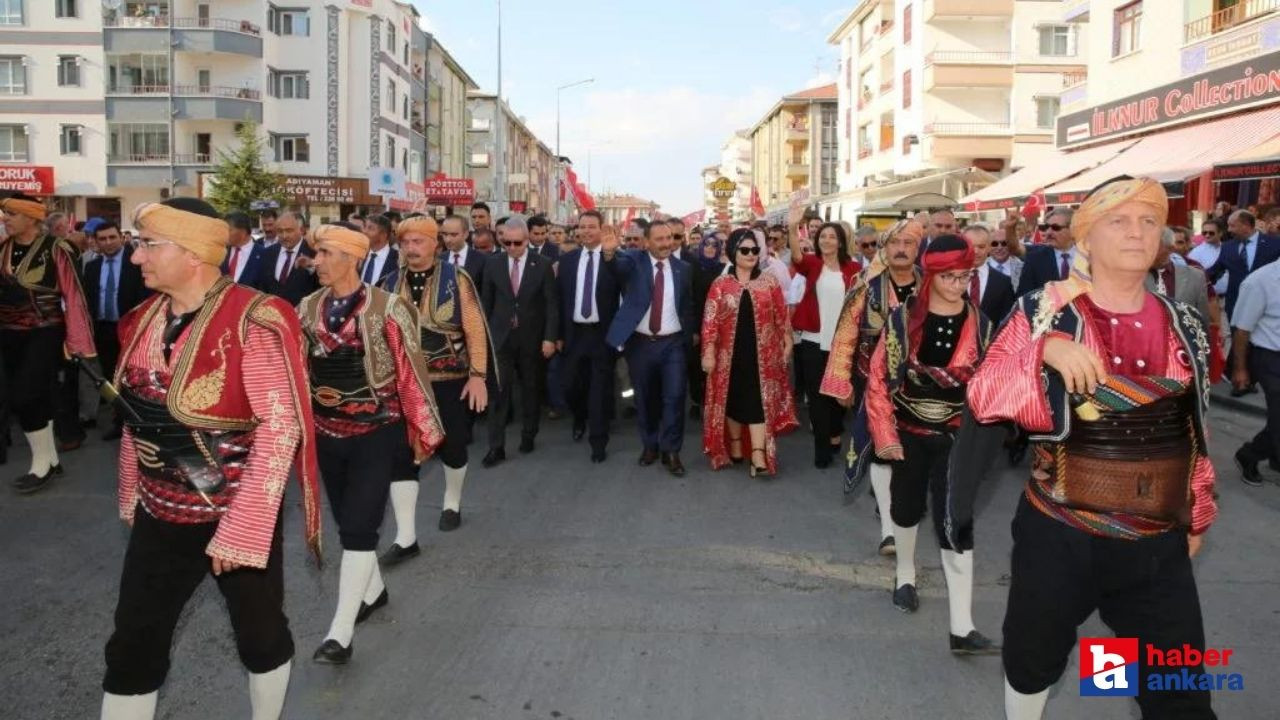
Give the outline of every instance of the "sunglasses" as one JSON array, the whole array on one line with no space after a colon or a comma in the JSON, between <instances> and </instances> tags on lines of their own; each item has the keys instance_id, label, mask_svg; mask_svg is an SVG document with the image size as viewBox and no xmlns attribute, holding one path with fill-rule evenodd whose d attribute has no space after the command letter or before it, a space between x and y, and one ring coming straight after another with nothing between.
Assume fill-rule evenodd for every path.
<instances>
[{"instance_id":1,"label":"sunglasses","mask_svg":"<svg viewBox=\"0 0 1280 720\"><path fill-rule=\"evenodd\" d=\"M1056 232L1059 232L1068 228L1069 226L1065 225L1043 223L1038 226L1040 231L1052 230Z\"/></svg>"},{"instance_id":2,"label":"sunglasses","mask_svg":"<svg viewBox=\"0 0 1280 720\"><path fill-rule=\"evenodd\" d=\"M672 237L676 240L681 240L685 237L683 236L685 235L677 233L673 233Z\"/></svg>"},{"instance_id":3,"label":"sunglasses","mask_svg":"<svg viewBox=\"0 0 1280 720\"><path fill-rule=\"evenodd\" d=\"M736 250L739 254L754 255L759 254L760 250L761 249L757 247L746 246L740 247Z\"/></svg>"},{"instance_id":4,"label":"sunglasses","mask_svg":"<svg viewBox=\"0 0 1280 720\"><path fill-rule=\"evenodd\" d=\"M1204 237L1215 237L1219 234L1215 231L1205 231L1202 233Z\"/></svg>"},{"instance_id":5,"label":"sunglasses","mask_svg":"<svg viewBox=\"0 0 1280 720\"><path fill-rule=\"evenodd\" d=\"M505 240L501 243L507 247L518 247L524 245L525 241L521 240Z\"/></svg>"},{"instance_id":6,"label":"sunglasses","mask_svg":"<svg viewBox=\"0 0 1280 720\"><path fill-rule=\"evenodd\" d=\"M859 246L864 249L872 248L876 246L876 243L873 241L866 242L859 242Z\"/></svg>"},{"instance_id":7,"label":"sunglasses","mask_svg":"<svg viewBox=\"0 0 1280 720\"><path fill-rule=\"evenodd\" d=\"M991 244L992 247L1004 247L1008 245L1008 241L999 240L997 241L992 241Z\"/></svg>"}]
</instances>

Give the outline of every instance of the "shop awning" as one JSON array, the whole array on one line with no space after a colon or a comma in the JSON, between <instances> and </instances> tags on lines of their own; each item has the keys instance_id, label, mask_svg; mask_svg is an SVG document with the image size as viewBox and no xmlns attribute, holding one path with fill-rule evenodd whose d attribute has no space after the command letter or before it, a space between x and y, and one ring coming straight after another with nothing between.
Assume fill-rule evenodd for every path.
<instances>
[{"instance_id":1,"label":"shop awning","mask_svg":"<svg viewBox=\"0 0 1280 720\"><path fill-rule=\"evenodd\" d=\"M918 177L866 188L863 204L856 211L860 213L896 213L959 207L956 199L974 185L990 183L995 180L995 175L973 166L939 171Z\"/></svg>"},{"instance_id":2,"label":"shop awning","mask_svg":"<svg viewBox=\"0 0 1280 720\"><path fill-rule=\"evenodd\" d=\"M1146 136L1125 152L1079 175L1056 183L1044 189L1049 205L1079 203L1092 188L1114 177L1124 175L1151 177L1164 183L1179 183L1210 170L1217 164L1276 137L1280 132L1280 108L1271 108L1208 122L1190 125Z\"/></svg>"},{"instance_id":3,"label":"shop awning","mask_svg":"<svg viewBox=\"0 0 1280 720\"><path fill-rule=\"evenodd\" d=\"M1128 140L1083 149L1071 152L1057 151L1049 157L1001 179L993 184L971 194L961 200L965 210L978 211L1018 207L1024 200L1040 189L1085 171L1111 159L1133 146L1138 141Z\"/></svg>"},{"instance_id":4,"label":"shop awning","mask_svg":"<svg viewBox=\"0 0 1280 720\"><path fill-rule=\"evenodd\" d=\"M954 198L938 193L926 192L924 193L916 193L897 198L885 198L868 203L861 208L861 212L869 213L891 211L902 212L928 210L956 209L960 206Z\"/></svg>"},{"instance_id":5,"label":"shop awning","mask_svg":"<svg viewBox=\"0 0 1280 720\"><path fill-rule=\"evenodd\" d=\"M1276 137L1237 155L1229 160L1215 165L1213 171L1213 178L1215 182L1280 178L1280 137Z\"/></svg>"}]
</instances>

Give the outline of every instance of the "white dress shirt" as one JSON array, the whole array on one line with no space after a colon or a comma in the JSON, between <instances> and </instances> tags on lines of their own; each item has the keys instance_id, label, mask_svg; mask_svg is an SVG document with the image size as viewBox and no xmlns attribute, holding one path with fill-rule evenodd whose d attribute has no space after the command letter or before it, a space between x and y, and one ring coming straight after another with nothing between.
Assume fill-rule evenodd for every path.
<instances>
[{"instance_id":1,"label":"white dress shirt","mask_svg":"<svg viewBox=\"0 0 1280 720\"><path fill-rule=\"evenodd\" d=\"M1203 242L1190 250L1188 258L1197 262L1207 271L1217 262L1221 252L1221 244L1215 244L1207 242ZM1216 293L1221 296L1225 296L1227 292L1229 273L1224 272L1213 286Z\"/></svg>"},{"instance_id":2,"label":"white dress shirt","mask_svg":"<svg viewBox=\"0 0 1280 720\"><path fill-rule=\"evenodd\" d=\"M365 260L365 266L362 268L361 275L362 282L366 277L371 277L370 282L375 284L383 277L385 264L389 256L390 248L389 244L378 250L371 250ZM367 274L369 264L372 264L372 276Z\"/></svg>"},{"instance_id":3,"label":"white dress shirt","mask_svg":"<svg viewBox=\"0 0 1280 720\"><path fill-rule=\"evenodd\" d=\"M836 327L838 323L846 292L842 271L824 266L815 285L815 292L819 313L819 332L803 331L800 339L817 343L822 351L829 351Z\"/></svg>"},{"instance_id":4,"label":"white dress shirt","mask_svg":"<svg viewBox=\"0 0 1280 720\"><path fill-rule=\"evenodd\" d=\"M467 260L469 250L469 246L464 245L462 249L457 252L446 250L446 261L450 264L465 269L465 265Z\"/></svg>"},{"instance_id":5,"label":"white dress shirt","mask_svg":"<svg viewBox=\"0 0 1280 720\"><path fill-rule=\"evenodd\" d=\"M601 260L601 252L598 248L591 250L584 247L578 259L573 311L573 321L577 323L596 323L600 321L598 304L596 296L591 298L591 315L583 317L582 309L589 257L594 256L591 265L593 274L592 281L593 295L597 295Z\"/></svg>"},{"instance_id":6,"label":"white dress shirt","mask_svg":"<svg viewBox=\"0 0 1280 720\"><path fill-rule=\"evenodd\" d=\"M976 273L979 280L979 297L972 299L975 304L980 305L981 299L985 296L988 285L989 274L992 269L988 264L984 263L976 269Z\"/></svg>"},{"instance_id":7,"label":"white dress shirt","mask_svg":"<svg viewBox=\"0 0 1280 720\"><path fill-rule=\"evenodd\" d=\"M1021 258L1011 255L1002 263L991 257L988 258L987 265L996 270L1009 277L1015 289L1018 287L1024 262Z\"/></svg>"},{"instance_id":8,"label":"white dress shirt","mask_svg":"<svg viewBox=\"0 0 1280 720\"><path fill-rule=\"evenodd\" d=\"M296 264L301 248L301 242L290 250L281 246L277 260L273 277L277 279L280 278L285 266L286 260L290 261L290 273ZM292 253L291 257L288 253Z\"/></svg>"},{"instance_id":9,"label":"white dress shirt","mask_svg":"<svg viewBox=\"0 0 1280 720\"><path fill-rule=\"evenodd\" d=\"M1280 262L1272 262L1253 272L1241 283L1231 319L1231 326L1250 333L1250 344L1265 349L1280 352Z\"/></svg>"},{"instance_id":10,"label":"white dress shirt","mask_svg":"<svg viewBox=\"0 0 1280 720\"><path fill-rule=\"evenodd\" d=\"M252 241L248 241L243 245L238 248L239 251L234 272L230 279L234 282L240 283L249 259L255 246ZM235 246L228 249L227 262L230 263L230 260L237 249ZM281 257L283 260L283 252Z\"/></svg>"},{"instance_id":11,"label":"white dress shirt","mask_svg":"<svg viewBox=\"0 0 1280 720\"><path fill-rule=\"evenodd\" d=\"M649 254L655 285L658 272L657 264L661 262L664 281L664 289L661 323L658 335L671 335L682 330L676 305L675 292L675 282L670 257L661 261ZM646 335L651 335L649 328L649 321L652 308L652 303L642 317L637 327L637 332Z\"/></svg>"}]
</instances>

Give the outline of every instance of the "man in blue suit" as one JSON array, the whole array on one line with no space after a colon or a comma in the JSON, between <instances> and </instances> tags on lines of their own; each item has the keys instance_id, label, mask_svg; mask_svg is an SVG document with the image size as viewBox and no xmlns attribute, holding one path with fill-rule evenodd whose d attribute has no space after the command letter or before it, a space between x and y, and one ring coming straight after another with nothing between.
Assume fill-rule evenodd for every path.
<instances>
[{"instance_id":1,"label":"man in blue suit","mask_svg":"<svg viewBox=\"0 0 1280 720\"><path fill-rule=\"evenodd\" d=\"M399 274L399 265L398 250L390 243L394 238L394 231L391 218L386 215L372 215L365 220L363 233L371 240L369 254L359 267L362 282L387 290L394 289L397 285Z\"/></svg>"},{"instance_id":2,"label":"man in blue suit","mask_svg":"<svg viewBox=\"0 0 1280 720\"><path fill-rule=\"evenodd\" d=\"M684 408L687 384L686 352L688 345L697 345L700 326L692 304L691 267L671 254L676 248L670 225L656 221L644 229L644 249L619 251L616 236L603 243L604 266L621 285L623 299L605 338L607 345L624 352L634 389L637 414L644 448L638 462L643 466L652 465L660 456L665 467L676 477L684 476L685 469L679 457L684 433Z\"/></svg>"},{"instance_id":3,"label":"man in blue suit","mask_svg":"<svg viewBox=\"0 0 1280 720\"><path fill-rule=\"evenodd\" d=\"M236 211L227 214L224 219L230 227L229 236L230 241L227 256L220 267L223 274L228 276L233 282L246 285L253 285L257 278L266 251L260 244L253 242L251 234L252 230L252 219L245 213Z\"/></svg>"},{"instance_id":4,"label":"man in blue suit","mask_svg":"<svg viewBox=\"0 0 1280 720\"><path fill-rule=\"evenodd\" d=\"M1075 241L1071 228L1074 212L1068 208L1058 208L1051 213L1040 227L1045 237L1045 244L1028 246L1017 290L1018 297L1040 289L1047 283L1065 279L1069 274L1075 255Z\"/></svg>"},{"instance_id":5,"label":"man in blue suit","mask_svg":"<svg viewBox=\"0 0 1280 720\"><path fill-rule=\"evenodd\" d=\"M562 361L560 375L573 419L573 438L575 442L589 432L592 462L603 462L606 458L612 400L616 350L605 343L605 336L619 309L619 286L614 274L602 268L601 234L602 216L596 211L586 211L580 216L577 237L582 246L560 257L557 280L560 286L561 336L559 343Z\"/></svg>"},{"instance_id":6,"label":"man in blue suit","mask_svg":"<svg viewBox=\"0 0 1280 720\"><path fill-rule=\"evenodd\" d=\"M1228 217L1227 228L1232 239L1223 243L1217 259L1213 265L1206 270L1206 274L1211 282L1216 282L1224 272L1228 273L1226 299L1226 310L1229 320L1233 311L1241 284L1250 273L1280 258L1280 237L1263 234L1258 230L1255 216L1245 210L1237 210Z\"/></svg>"}]
</instances>

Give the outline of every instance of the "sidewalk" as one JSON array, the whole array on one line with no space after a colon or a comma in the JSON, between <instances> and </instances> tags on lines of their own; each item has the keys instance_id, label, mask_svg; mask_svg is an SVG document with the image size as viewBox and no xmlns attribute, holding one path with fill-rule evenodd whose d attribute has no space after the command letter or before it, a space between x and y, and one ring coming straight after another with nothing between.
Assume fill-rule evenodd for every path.
<instances>
[{"instance_id":1,"label":"sidewalk","mask_svg":"<svg viewBox=\"0 0 1280 720\"><path fill-rule=\"evenodd\" d=\"M1234 397L1230 396L1231 386L1230 382L1219 382L1211 387L1210 394L1210 404L1216 406L1261 417L1266 417L1266 406L1264 397L1260 390L1240 397Z\"/></svg>"}]
</instances>

